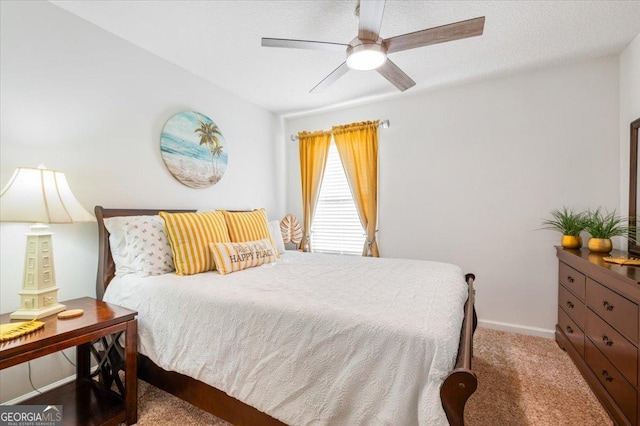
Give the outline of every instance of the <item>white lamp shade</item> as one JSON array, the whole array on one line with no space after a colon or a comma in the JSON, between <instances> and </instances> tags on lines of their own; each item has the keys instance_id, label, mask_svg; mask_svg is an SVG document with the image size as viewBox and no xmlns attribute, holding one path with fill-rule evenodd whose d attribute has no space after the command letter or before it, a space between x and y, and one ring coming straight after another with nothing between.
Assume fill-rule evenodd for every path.
<instances>
[{"instance_id":1,"label":"white lamp shade","mask_svg":"<svg viewBox=\"0 0 640 426\"><path fill-rule=\"evenodd\" d=\"M82 207L71 191L63 172L41 168L35 168L19 167L15 172L0 194L0 221L5 222L65 223L82 222L95 222L95 217Z\"/></svg>"}]
</instances>

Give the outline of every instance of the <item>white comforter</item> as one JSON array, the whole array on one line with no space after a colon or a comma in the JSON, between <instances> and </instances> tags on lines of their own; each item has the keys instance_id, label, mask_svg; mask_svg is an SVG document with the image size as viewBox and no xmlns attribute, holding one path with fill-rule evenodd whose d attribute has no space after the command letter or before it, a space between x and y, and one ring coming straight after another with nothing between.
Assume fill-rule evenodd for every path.
<instances>
[{"instance_id":1,"label":"white comforter","mask_svg":"<svg viewBox=\"0 0 640 426\"><path fill-rule=\"evenodd\" d=\"M277 263L221 276L213 272L184 277L169 274L142 278L131 275L113 279L103 300L139 311L139 350L162 368L179 372L204 382L290 425L447 425L446 417L440 403L439 387L455 362L467 288L460 267L444 263L394 259L381 259L287 252Z\"/></svg>"}]
</instances>

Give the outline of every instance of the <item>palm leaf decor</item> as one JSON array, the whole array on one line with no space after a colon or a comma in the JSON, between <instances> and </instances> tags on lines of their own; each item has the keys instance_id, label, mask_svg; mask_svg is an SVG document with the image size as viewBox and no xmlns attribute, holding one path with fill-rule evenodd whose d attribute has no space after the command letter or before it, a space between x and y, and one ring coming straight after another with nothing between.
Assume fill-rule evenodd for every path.
<instances>
[{"instance_id":1,"label":"palm leaf decor","mask_svg":"<svg viewBox=\"0 0 640 426\"><path fill-rule=\"evenodd\" d=\"M5 342L35 331L43 327L44 327L45 323L40 321L32 320L30 321L4 324L0 324L0 342Z\"/></svg>"},{"instance_id":2,"label":"palm leaf decor","mask_svg":"<svg viewBox=\"0 0 640 426\"><path fill-rule=\"evenodd\" d=\"M284 243L292 243L298 245L302 242L303 234L302 228L297 218L291 214L289 214L284 217L280 223L280 227L283 238Z\"/></svg>"}]
</instances>

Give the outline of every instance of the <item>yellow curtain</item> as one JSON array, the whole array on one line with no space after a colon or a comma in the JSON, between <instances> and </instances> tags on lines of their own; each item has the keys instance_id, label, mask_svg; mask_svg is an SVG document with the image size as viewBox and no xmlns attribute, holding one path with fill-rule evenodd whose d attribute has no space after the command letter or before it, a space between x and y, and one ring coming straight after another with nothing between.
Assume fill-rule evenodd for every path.
<instances>
[{"instance_id":1,"label":"yellow curtain","mask_svg":"<svg viewBox=\"0 0 640 426\"><path fill-rule=\"evenodd\" d=\"M311 227L314 214L328 154L331 138L331 133L323 131L313 132L298 132L299 142L302 192L303 212L303 226L304 236L300 246L303 251L311 251L310 234Z\"/></svg>"},{"instance_id":2,"label":"yellow curtain","mask_svg":"<svg viewBox=\"0 0 640 426\"><path fill-rule=\"evenodd\" d=\"M376 239L377 217L377 208L378 136L377 131L379 120L336 126L332 128L334 138L351 190L363 228L366 232L366 241L363 250L363 256L379 257L378 245Z\"/></svg>"}]
</instances>

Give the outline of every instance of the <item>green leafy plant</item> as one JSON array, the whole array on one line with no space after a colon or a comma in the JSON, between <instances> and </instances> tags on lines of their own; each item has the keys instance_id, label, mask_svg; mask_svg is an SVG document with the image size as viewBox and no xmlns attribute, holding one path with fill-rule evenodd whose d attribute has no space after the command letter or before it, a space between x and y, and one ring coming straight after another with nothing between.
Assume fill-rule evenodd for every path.
<instances>
[{"instance_id":1,"label":"green leafy plant","mask_svg":"<svg viewBox=\"0 0 640 426\"><path fill-rule=\"evenodd\" d=\"M634 242L636 241L630 235L635 235L636 230L634 226L629 226L629 221L627 217L616 215L615 209L613 212L603 211L599 208L593 211L589 210L586 214L587 217L585 230L594 238L608 239L619 236L624 237Z\"/></svg>"},{"instance_id":2,"label":"green leafy plant","mask_svg":"<svg viewBox=\"0 0 640 426\"><path fill-rule=\"evenodd\" d=\"M577 236L587 227L587 215L583 212L576 212L572 209L565 207L561 209L555 209L550 212L552 218L543 220L542 224L544 225L542 229L546 229L558 231L564 235Z\"/></svg>"}]
</instances>

